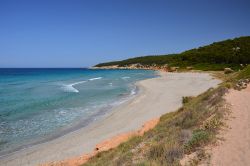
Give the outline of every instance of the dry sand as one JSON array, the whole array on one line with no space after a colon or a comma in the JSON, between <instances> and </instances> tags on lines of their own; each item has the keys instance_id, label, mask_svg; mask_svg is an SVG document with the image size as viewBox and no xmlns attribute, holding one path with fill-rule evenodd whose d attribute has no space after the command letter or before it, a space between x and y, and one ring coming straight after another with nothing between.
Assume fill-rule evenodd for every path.
<instances>
[{"instance_id":1,"label":"dry sand","mask_svg":"<svg viewBox=\"0 0 250 166\"><path fill-rule=\"evenodd\" d=\"M220 81L213 78L208 74L202 73L161 73L161 77L141 81L137 83L140 90L139 94L133 99L113 109L107 117L92 124L87 127L83 128L51 141L24 149L10 155L0 158L0 165L15 166L23 165L27 166L32 165L37 165L51 162L52 161L58 161L76 157L88 153L92 152L97 144L112 137L125 133L133 132L140 128L145 122L155 118L158 118L165 113L177 110L182 104L182 96L195 96L205 91L209 88L217 86L220 82Z\"/></svg>"},{"instance_id":2,"label":"dry sand","mask_svg":"<svg viewBox=\"0 0 250 166\"><path fill-rule=\"evenodd\" d=\"M219 145L212 148L211 152L211 159L210 163L214 166L250 166L250 85L248 85L248 88L241 91L234 90L230 90L230 92L226 95L225 99L230 105L231 114L232 118L229 119L226 123L229 128L221 133L220 136L226 140L219 142Z\"/></svg>"},{"instance_id":3,"label":"dry sand","mask_svg":"<svg viewBox=\"0 0 250 166\"><path fill-rule=\"evenodd\" d=\"M109 149L117 147L117 146L123 142L127 141L129 139L134 136L142 136L143 134L156 126L160 119L161 118L156 118L146 122L142 127L142 128L136 131L132 131L127 133L123 133L115 136L96 145L95 150L94 148L93 152L76 157L71 158L60 161L55 161L39 165L42 166L78 166L83 164L87 162L90 158L94 156L98 153L100 152L109 150Z\"/></svg>"}]
</instances>

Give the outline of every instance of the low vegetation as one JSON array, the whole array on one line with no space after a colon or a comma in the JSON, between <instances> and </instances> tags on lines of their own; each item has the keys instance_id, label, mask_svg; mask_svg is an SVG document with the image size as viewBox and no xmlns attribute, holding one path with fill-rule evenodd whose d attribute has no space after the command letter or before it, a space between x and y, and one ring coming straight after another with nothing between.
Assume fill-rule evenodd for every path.
<instances>
[{"instance_id":1,"label":"low vegetation","mask_svg":"<svg viewBox=\"0 0 250 166\"><path fill-rule=\"evenodd\" d=\"M139 63L142 65L163 65L168 64L168 66L177 66L181 68L185 68L189 66L193 66L191 67L198 70L207 70L205 71L211 70L215 71L218 70L222 70L225 68L231 68L234 70L242 69L240 64L250 64L250 36L245 37L241 37L213 43L209 45L193 49L177 54L160 55L139 57L129 59L125 60L103 63L96 65L98 67L114 65L123 66Z\"/></svg>"},{"instance_id":2,"label":"low vegetation","mask_svg":"<svg viewBox=\"0 0 250 166\"><path fill-rule=\"evenodd\" d=\"M236 80L243 79L245 79L250 78L250 65L247 66L247 67L240 72L239 73L236 78Z\"/></svg>"},{"instance_id":3,"label":"low vegetation","mask_svg":"<svg viewBox=\"0 0 250 166\"><path fill-rule=\"evenodd\" d=\"M191 96L184 96L182 99L182 103L184 104L189 102L193 97Z\"/></svg>"}]
</instances>

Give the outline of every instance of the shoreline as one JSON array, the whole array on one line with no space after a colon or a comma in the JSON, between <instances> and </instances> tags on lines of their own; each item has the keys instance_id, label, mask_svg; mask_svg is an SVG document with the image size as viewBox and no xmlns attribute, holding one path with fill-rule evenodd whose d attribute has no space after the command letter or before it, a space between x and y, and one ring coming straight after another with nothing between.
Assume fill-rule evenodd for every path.
<instances>
[{"instance_id":1,"label":"shoreline","mask_svg":"<svg viewBox=\"0 0 250 166\"><path fill-rule=\"evenodd\" d=\"M137 83L133 83L134 90L133 88L130 92L130 93L119 97L115 100L114 101L107 104L106 106L100 107L96 113L89 117L89 119L81 119L75 122L69 126L62 128L59 129L59 130L52 134L44 136L43 137L34 139L25 144L23 144L14 148L1 151L0 154L0 161L4 158L15 154L27 149L44 144L69 134L72 133L77 132L77 131L90 125L92 125L92 123L96 123L104 118L109 115L110 112L118 106L123 104L136 97L139 93L139 89L136 84ZM155 76L157 77L159 74L156 73Z\"/></svg>"},{"instance_id":2,"label":"shoreline","mask_svg":"<svg viewBox=\"0 0 250 166\"><path fill-rule=\"evenodd\" d=\"M137 86L141 89L137 96L127 102L123 103L112 110L111 111L110 115L101 121L87 127L65 135L54 140L29 148L23 150L12 155L0 159L1 163L0 165L35 165L64 160L68 158L72 158L84 154L92 152L96 145L104 140L106 140L123 133L127 133L139 129L147 121L155 118L159 118L163 114L177 110L182 105L181 100L183 96L194 96L199 94L211 87L216 86L220 81L213 78L207 74L191 73L161 73L161 77L149 79L137 82Z\"/></svg>"},{"instance_id":3,"label":"shoreline","mask_svg":"<svg viewBox=\"0 0 250 166\"><path fill-rule=\"evenodd\" d=\"M135 84L136 88L135 93L124 98L122 98L118 99L115 103L111 104L110 103L109 106L107 106L99 109L105 111L99 111L88 119L89 120L81 120L68 127L62 129L58 129L61 130L51 135L33 140L28 143L9 150L4 151L0 152L0 162L1 160L1 159L19 152L32 147L41 145L59 138L71 133L76 132L76 131L86 127L101 120L107 116L112 110L118 106L123 104L129 101L129 100L133 100L133 98L137 96L139 92L138 88ZM1 162L0 164L1 166Z\"/></svg>"}]
</instances>

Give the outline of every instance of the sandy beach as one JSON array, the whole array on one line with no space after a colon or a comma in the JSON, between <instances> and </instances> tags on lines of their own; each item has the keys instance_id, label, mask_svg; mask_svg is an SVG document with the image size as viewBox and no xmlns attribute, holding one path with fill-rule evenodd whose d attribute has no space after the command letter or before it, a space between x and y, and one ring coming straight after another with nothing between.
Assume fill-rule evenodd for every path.
<instances>
[{"instance_id":1,"label":"sandy beach","mask_svg":"<svg viewBox=\"0 0 250 166\"><path fill-rule=\"evenodd\" d=\"M30 165L37 165L47 163L54 161L58 161L83 155L84 154L92 152L97 144L103 141L120 134L134 131L139 129L147 121L157 118L166 113L177 110L182 104L182 96L195 96L205 91L210 88L218 85L221 81L213 78L209 74L203 73L163 73L161 72L159 77L138 82L139 92L136 97L111 110L109 114L99 121L93 123L86 127L70 133L66 135L48 142L30 147L0 158L0 165L12 166L23 165L27 166Z\"/></svg>"}]
</instances>

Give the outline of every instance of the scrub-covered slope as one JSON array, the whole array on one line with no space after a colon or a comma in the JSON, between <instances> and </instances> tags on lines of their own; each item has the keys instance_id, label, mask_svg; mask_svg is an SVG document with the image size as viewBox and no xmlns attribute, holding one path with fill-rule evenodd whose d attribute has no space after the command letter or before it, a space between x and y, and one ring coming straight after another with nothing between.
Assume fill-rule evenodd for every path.
<instances>
[{"instance_id":1,"label":"scrub-covered slope","mask_svg":"<svg viewBox=\"0 0 250 166\"><path fill-rule=\"evenodd\" d=\"M250 36L245 37L241 37L233 39L223 40L225 41L216 42L209 45L197 48L192 49L178 54L160 55L150 56L138 57L125 60L97 64L96 67L101 67L115 65L121 66L125 66L133 64L150 65L163 65L167 64L170 66L176 66L183 67L192 66L197 69L210 70L219 70L225 67L239 68L239 64L250 64Z\"/></svg>"}]
</instances>

